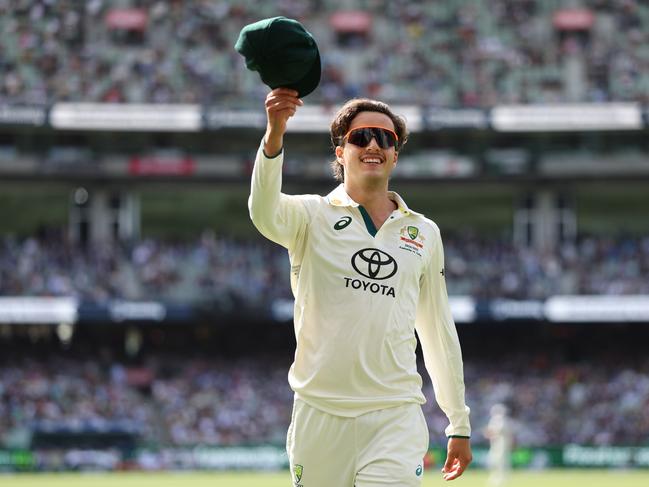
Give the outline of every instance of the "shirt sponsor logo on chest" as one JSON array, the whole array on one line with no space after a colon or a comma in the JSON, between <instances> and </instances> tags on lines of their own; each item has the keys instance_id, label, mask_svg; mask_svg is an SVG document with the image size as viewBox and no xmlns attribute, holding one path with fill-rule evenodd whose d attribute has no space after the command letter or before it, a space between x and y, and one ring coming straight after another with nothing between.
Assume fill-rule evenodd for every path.
<instances>
[{"instance_id":1,"label":"shirt sponsor logo on chest","mask_svg":"<svg viewBox=\"0 0 649 487\"><path fill-rule=\"evenodd\" d=\"M396 260L389 254L381 250L373 248L365 248L358 251L352 256L351 261L352 267L358 274L372 281L358 278L344 277L346 288L351 288L395 298L395 290L392 286L374 281L381 281L392 277L398 272L398 266Z\"/></svg>"}]
</instances>

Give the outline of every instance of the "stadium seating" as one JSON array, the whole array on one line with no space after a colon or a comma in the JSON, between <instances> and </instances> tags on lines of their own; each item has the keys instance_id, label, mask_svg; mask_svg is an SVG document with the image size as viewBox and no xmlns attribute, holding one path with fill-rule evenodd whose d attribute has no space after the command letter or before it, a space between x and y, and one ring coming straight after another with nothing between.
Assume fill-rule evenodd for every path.
<instances>
[{"instance_id":1,"label":"stadium seating","mask_svg":"<svg viewBox=\"0 0 649 487\"><path fill-rule=\"evenodd\" d=\"M226 238L217 238L207 233L201 238L184 244L148 239L127 246L107 245L88 252L62 240L29 238L23 240L7 237L0 240L0 296L72 296L91 301L103 301L109 299L192 301L207 300L217 295L232 295L246 300L251 306L279 298L290 298L289 265L286 253L282 248L262 241L237 241ZM499 239L480 239L468 233L446 239L445 246L449 295L470 295L477 298L543 299L558 294L606 295L622 295L649 294L649 239L634 237L607 238L599 237L584 237L575 245L565 244L558 253L546 254Z\"/></svg>"},{"instance_id":2,"label":"stadium seating","mask_svg":"<svg viewBox=\"0 0 649 487\"><path fill-rule=\"evenodd\" d=\"M21 448L35 434L45 431L82 432L124 430L134 433L141 443L162 446L228 446L246 444L282 444L290 418L292 394L286 382L286 365L272 358L226 360L221 358L208 359L152 354L143 365L135 367L113 361L106 364L87 358L53 355L46 358L31 358L0 364L0 448ZM575 443L585 445L641 445L645 443L649 414L649 363L645 357L637 363L630 359L612 363L569 363L550 352L532 359L525 353L510 354L499 363L484 359L468 357L465 361L467 402L471 408L475 444L487 443L482 431L487 422L491 405L501 402L508 404L517 423L516 438L518 444L530 447ZM424 406L433 445L444 445L443 430L448 421L432 399ZM429 382L424 391L428 398L434 398Z\"/></svg>"},{"instance_id":3,"label":"stadium seating","mask_svg":"<svg viewBox=\"0 0 649 487\"><path fill-rule=\"evenodd\" d=\"M537 0L474 2L449 1L441 5L407 1L364 1L364 22L355 31L334 21L336 12L345 12L346 2L282 2L277 5L258 0L209 3L133 0L118 2L91 1L74 3L27 0L0 4L0 23L3 33L3 61L0 65L0 102L36 104L63 101L178 103L199 103L230 106L258 105L266 91L255 73L246 71L233 46L242 25L280 13L300 19L313 33L320 45L323 61L323 83L310 100L332 104L363 93L394 103L416 103L428 106L492 106L496 104L590 101L649 101L649 6L638 0L626 0L622 8L608 0L584 0L580 11L563 9L562 2ZM384 16L372 16L379 10Z\"/></svg>"}]
</instances>

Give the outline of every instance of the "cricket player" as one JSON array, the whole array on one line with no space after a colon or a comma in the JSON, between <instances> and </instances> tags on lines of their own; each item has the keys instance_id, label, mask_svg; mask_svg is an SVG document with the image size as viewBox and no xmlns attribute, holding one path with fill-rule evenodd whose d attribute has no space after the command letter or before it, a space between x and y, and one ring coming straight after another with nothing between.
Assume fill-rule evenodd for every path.
<instances>
[{"instance_id":1,"label":"cricket player","mask_svg":"<svg viewBox=\"0 0 649 487\"><path fill-rule=\"evenodd\" d=\"M277 87L266 98L267 129L255 160L248 206L253 223L264 236L288 249L291 266L291 286L295 298L294 327L297 345L288 380L295 398L286 444L294 487L320 487L421 486L424 457L429 445L428 428L420 406L425 402L416 363L417 332L438 403L449 419L447 460L442 470L445 480L457 479L471 462L469 410L465 403L461 350L449 306L445 283L442 241L436 224L408 207L398 194L388 191L388 181L408 136L404 120L392 113L388 105L372 100L351 100L338 112L330 128L335 150L334 173L342 183L325 197L317 195L287 195L282 193L283 138L288 120L303 103L294 90Z\"/></svg>"},{"instance_id":2,"label":"cricket player","mask_svg":"<svg viewBox=\"0 0 649 487\"><path fill-rule=\"evenodd\" d=\"M492 406L490 412L490 419L487 426L484 431L486 436L490 441L490 447L488 455L488 465L490 472L488 479L488 485L494 487L500 487L504 486L509 476L511 468L511 453L513 438L513 430L506 406L499 403Z\"/></svg>"}]
</instances>

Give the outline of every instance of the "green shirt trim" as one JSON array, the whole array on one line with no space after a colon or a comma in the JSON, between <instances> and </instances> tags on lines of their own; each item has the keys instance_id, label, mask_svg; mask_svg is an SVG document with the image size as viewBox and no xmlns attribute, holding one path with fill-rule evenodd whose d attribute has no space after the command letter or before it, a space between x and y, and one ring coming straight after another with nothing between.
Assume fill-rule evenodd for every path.
<instances>
[{"instance_id":1,"label":"green shirt trim","mask_svg":"<svg viewBox=\"0 0 649 487\"><path fill-rule=\"evenodd\" d=\"M364 221L367 230L373 238L377 234L377 229L374 224L369 214L365 208L363 206L359 205L358 207L360 211Z\"/></svg>"}]
</instances>

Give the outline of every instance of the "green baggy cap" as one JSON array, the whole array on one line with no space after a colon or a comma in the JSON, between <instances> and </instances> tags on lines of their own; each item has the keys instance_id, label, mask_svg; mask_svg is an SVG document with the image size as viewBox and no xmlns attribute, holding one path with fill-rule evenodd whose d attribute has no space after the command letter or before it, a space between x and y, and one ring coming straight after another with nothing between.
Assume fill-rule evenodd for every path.
<instances>
[{"instance_id":1,"label":"green baggy cap","mask_svg":"<svg viewBox=\"0 0 649 487\"><path fill-rule=\"evenodd\" d=\"M262 81L272 89L283 87L297 90L299 98L305 96L313 91L319 83L321 75L321 65L319 51L314 38L298 21L281 16L261 20L245 26L240 33L234 48L244 57L248 69L258 72Z\"/></svg>"}]
</instances>

